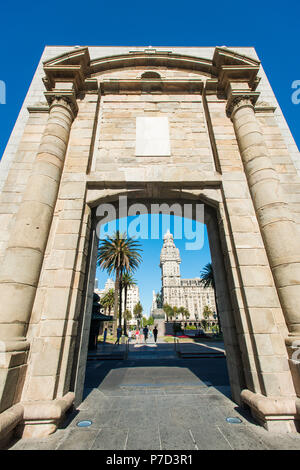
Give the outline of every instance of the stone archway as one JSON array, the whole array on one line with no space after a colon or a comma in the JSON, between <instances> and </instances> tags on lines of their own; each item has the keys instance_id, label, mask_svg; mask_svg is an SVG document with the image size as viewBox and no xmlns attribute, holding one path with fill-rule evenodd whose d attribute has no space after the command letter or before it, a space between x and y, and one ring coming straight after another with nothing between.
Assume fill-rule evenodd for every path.
<instances>
[{"instance_id":1,"label":"stone archway","mask_svg":"<svg viewBox=\"0 0 300 470\"><path fill-rule=\"evenodd\" d=\"M232 394L236 403L241 403L240 395L245 386L241 358L232 306L230 298L222 251L220 243L220 235L217 222L217 209L205 203L205 219L208 229L213 262L216 267L216 276L218 304L220 308L228 361L229 374L231 379ZM85 308L82 320L82 330L77 342L77 363L73 364L74 370L72 383L76 394L75 403L80 403L82 394L87 353L87 341L88 329L89 321L91 314L91 301L94 287L93 282L96 270L96 265L95 261L97 244L96 227L99 220L95 212L97 205L111 203L116 209L116 218L119 218L119 209L117 196L107 197L100 197L101 191L90 190L88 196L90 203L93 208L92 225L94 231L90 241L90 257L89 270L85 275L85 285L90 287L86 292ZM159 189L160 185L156 183L156 198L149 197L149 188L145 191L124 191L119 194L128 196L128 208L134 204L141 204L153 213L152 205L168 205L172 208L176 204L192 206L203 202L192 192L186 191L181 193L179 197L176 191L168 191ZM211 195L207 190L207 195L211 197L217 197L217 191L213 190ZM206 197L210 204L218 205L218 200L213 201ZM195 207L193 207L193 217L195 217ZM203 197L206 191L201 191ZM157 197L160 192L162 197ZM96 197L97 201L91 201Z\"/></svg>"},{"instance_id":2,"label":"stone archway","mask_svg":"<svg viewBox=\"0 0 300 470\"><path fill-rule=\"evenodd\" d=\"M116 213L118 219L118 196L128 195L128 207L132 203L141 203L151 211L151 203L167 203L171 206L177 203L182 205L197 202L205 203L205 220L208 230L212 259L217 274L216 285L217 296L221 309L221 319L227 358L227 362L233 399L239 404L243 402L242 396L249 393L253 396L268 396L279 376L287 383L288 378L285 374L284 364L286 356L284 349L277 357L283 365L282 369L273 370L273 382L270 373L266 374L261 369L261 361L264 361L264 355L261 349L262 341L278 341L280 332L280 323L270 319L266 309L266 317L261 310L261 317L257 318L255 299L249 304L249 298L252 294L252 285L247 286L243 269L237 256L234 238L239 232L233 234L230 226L230 218L228 214L228 202L222 200L221 191L217 189L187 190L178 191L170 189L166 190L162 185L154 183L156 195L153 199L153 189L148 186L146 190L114 191L89 190L87 198L91 207L95 208L100 204L110 203L115 205ZM79 353L78 358L77 377L74 376L74 387L76 391L78 403L80 402L84 378L82 374L86 361L87 347L87 339L85 345ZM265 416L262 411L254 409L253 414L262 423L267 426L278 424L275 416ZM95 262L90 264L92 272L88 272L88 278L92 280L87 298L92 299L93 285L96 266ZM86 303L85 317L88 324L91 310L91 304ZM273 285L273 305L278 307L278 298ZM96 227L97 218L94 211L94 222L91 226ZM265 354L265 360L269 361L269 354ZM93 250L96 242L93 242Z\"/></svg>"},{"instance_id":3,"label":"stone archway","mask_svg":"<svg viewBox=\"0 0 300 470\"><path fill-rule=\"evenodd\" d=\"M90 282L95 244L93 207L99 201L113 201L122 193L133 199L188 201L198 199L214 207L215 213L208 221L213 260L220 274L218 295L224 300L224 311L234 312L225 319L227 350L232 349L231 381L234 397L250 406L254 415L267 427L292 431L299 416L299 365L293 354L300 335L300 320L298 306L300 276L299 271L298 215L293 194L288 192L286 181L291 176L284 167L282 175L275 162L283 147L286 151L286 166L292 166L280 123L274 114L274 106L257 100L271 89L259 91L260 67L258 60L225 48L205 52L207 58L162 50L140 50L89 59L89 48L76 48L44 62L45 103L30 105L28 121L24 122L21 141L11 164L4 169L3 199L5 207L1 213L2 267L0 281L2 308L0 316L1 332L0 404L5 433L19 425L19 433L25 436L44 435L54 431L59 420L75 398L71 385L82 369L82 360L71 367L78 352L83 350L78 339L86 326L83 311L89 312L89 296L85 295ZM134 151L135 119L146 116L161 117L170 124L169 147L160 155L142 155ZM161 78L139 78L149 69L158 73L162 68ZM300 184L296 171L291 175L297 188ZM224 281L224 271L228 282L229 296ZM243 374L246 388L241 392ZM264 138L275 133L276 139ZM12 197L15 204L7 208Z\"/></svg>"}]
</instances>

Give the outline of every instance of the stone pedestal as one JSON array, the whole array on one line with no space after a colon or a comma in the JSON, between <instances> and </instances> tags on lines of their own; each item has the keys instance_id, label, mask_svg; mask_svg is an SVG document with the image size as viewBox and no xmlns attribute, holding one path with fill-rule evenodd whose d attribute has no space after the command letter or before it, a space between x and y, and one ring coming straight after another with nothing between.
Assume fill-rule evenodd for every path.
<instances>
[{"instance_id":1,"label":"stone pedestal","mask_svg":"<svg viewBox=\"0 0 300 470\"><path fill-rule=\"evenodd\" d=\"M162 337L165 336L165 324L166 316L164 311L162 308L159 308L155 309L152 315L154 320L154 326L156 326L158 330L158 337Z\"/></svg>"}]
</instances>

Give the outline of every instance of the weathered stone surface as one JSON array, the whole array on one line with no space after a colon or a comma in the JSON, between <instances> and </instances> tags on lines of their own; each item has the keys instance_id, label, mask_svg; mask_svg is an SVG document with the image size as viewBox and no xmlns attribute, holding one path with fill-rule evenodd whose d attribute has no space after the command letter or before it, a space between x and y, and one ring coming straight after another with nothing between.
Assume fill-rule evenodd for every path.
<instances>
[{"instance_id":1,"label":"weathered stone surface","mask_svg":"<svg viewBox=\"0 0 300 470\"><path fill-rule=\"evenodd\" d=\"M221 312L233 398L238 402L243 384L257 394L294 400L295 396L292 379L299 394L299 371L292 359L292 343L300 337L299 295L300 267L299 233L300 207L299 153L288 130L277 103L262 68L257 72L261 80L255 91L248 64L258 69L257 55L253 49L169 48L168 54L161 54L155 68L161 77L160 84L168 89L154 89L156 82L143 81L142 74L149 69L149 63L164 49L158 48L151 55L140 48L139 63L130 48L106 47L75 48L47 46L1 163L0 237L1 283L0 341L4 340L5 367L2 371L3 410L19 400L53 400L69 391L72 376L76 376L76 388L84 371L91 303L90 299L95 266L91 253L90 231L96 221L90 209L102 202L116 201L119 194L152 202L169 200L173 202L200 201L206 204L206 219L217 275L217 294ZM146 156L136 156L136 121L168 122L169 148ZM68 60L76 62L77 73L69 68L64 78L64 57L60 58L59 74L51 61L43 72L43 62L66 52L71 55ZM166 431L160 447L178 445ZM195 446L196 436L183 434L182 438L188 448ZM56 424L43 422L39 428L43 434L55 430ZM124 54L121 65L119 56L108 64L104 56ZM228 69L221 69L225 63L234 68L234 82ZM102 448L101 431L93 446ZM128 447L134 446L135 435L128 435ZM42 77L46 73L46 107ZM28 435L35 435L32 422L27 428ZM105 91L101 96L96 89L100 82ZM203 92L193 89L194 82L200 83ZM158 436L149 427L149 435L156 441ZM85 82L88 66L93 77ZM288 366L288 354L290 359L292 375ZM165 142L166 131L161 131Z\"/></svg>"}]
</instances>

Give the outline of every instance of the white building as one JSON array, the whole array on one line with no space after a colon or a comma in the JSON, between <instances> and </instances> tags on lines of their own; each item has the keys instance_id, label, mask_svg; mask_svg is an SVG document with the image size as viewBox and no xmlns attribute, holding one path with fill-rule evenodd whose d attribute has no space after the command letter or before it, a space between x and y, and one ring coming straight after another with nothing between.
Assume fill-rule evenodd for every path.
<instances>
[{"instance_id":1,"label":"white building","mask_svg":"<svg viewBox=\"0 0 300 470\"><path fill-rule=\"evenodd\" d=\"M112 279L108 278L106 281L104 289L95 289L95 292L99 295L100 299L111 289L114 289L115 287L115 283Z\"/></svg>"},{"instance_id":2,"label":"white building","mask_svg":"<svg viewBox=\"0 0 300 470\"><path fill-rule=\"evenodd\" d=\"M204 288L201 284L201 278L182 279L180 275L180 264L181 262L179 250L175 245L172 235L168 230L165 235L160 257L160 266L162 274L162 293L163 303L166 303L173 307L184 307L190 312L189 322L198 321L203 319L203 310L205 306L209 306L212 311L216 312L214 292L213 288ZM182 320L181 315L179 315L178 320Z\"/></svg>"},{"instance_id":3,"label":"white building","mask_svg":"<svg viewBox=\"0 0 300 470\"><path fill-rule=\"evenodd\" d=\"M127 288L127 303L126 308L130 311L132 315L132 319L127 323L131 324L135 324L136 323L134 319L133 313L135 305L139 302L140 299L139 294L139 287L136 285L134 285ZM95 288L95 292L99 295L101 302L101 298L111 289L115 289L115 283L112 279L108 278L105 284L105 285L104 289L100 290ZM125 305L125 293L123 288L122 295L122 310L124 313Z\"/></svg>"}]
</instances>

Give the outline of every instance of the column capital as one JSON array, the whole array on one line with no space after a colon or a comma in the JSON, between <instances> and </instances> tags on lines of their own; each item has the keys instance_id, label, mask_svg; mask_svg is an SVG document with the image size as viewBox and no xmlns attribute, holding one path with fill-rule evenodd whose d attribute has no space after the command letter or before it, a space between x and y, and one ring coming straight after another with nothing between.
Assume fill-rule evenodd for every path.
<instances>
[{"instance_id":1,"label":"column capital","mask_svg":"<svg viewBox=\"0 0 300 470\"><path fill-rule=\"evenodd\" d=\"M75 92L73 91L64 91L62 92L54 90L55 91L48 91L44 93L45 96L50 108L50 110L53 105L59 105L63 106L70 111L73 120L76 116L78 111L78 106L76 100Z\"/></svg>"},{"instance_id":2,"label":"column capital","mask_svg":"<svg viewBox=\"0 0 300 470\"><path fill-rule=\"evenodd\" d=\"M228 117L232 119L233 116L235 112L239 109L243 107L250 107L254 109L254 106L260 94L259 92L248 92L244 93L238 92L231 92L228 98L226 109L226 113Z\"/></svg>"}]
</instances>

